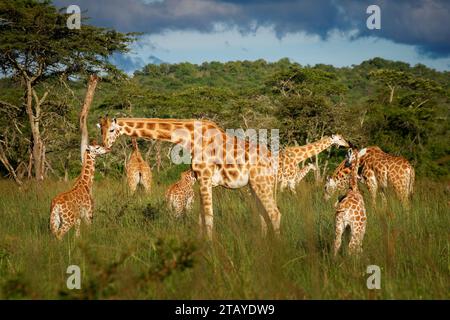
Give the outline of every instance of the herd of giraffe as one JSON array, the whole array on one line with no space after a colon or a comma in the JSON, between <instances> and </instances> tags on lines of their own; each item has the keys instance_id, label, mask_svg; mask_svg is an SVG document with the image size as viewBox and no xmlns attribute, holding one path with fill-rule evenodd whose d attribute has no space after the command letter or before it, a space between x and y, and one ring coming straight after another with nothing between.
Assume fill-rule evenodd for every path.
<instances>
[{"instance_id":1,"label":"herd of giraffe","mask_svg":"<svg viewBox=\"0 0 450 320\"><path fill-rule=\"evenodd\" d=\"M336 224L335 255L339 250L342 234L346 227L350 226L351 236L349 247L350 252L361 252L366 225L366 211L363 198L358 188L358 179L366 184L374 201L380 187L383 198L387 187L391 186L401 201L407 205L412 194L414 181L414 168L403 158L389 155L376 146L357 150L340 135L333 135L304 146L287 147L278 154L272 153L265 145L244 140L236 136L231 136L212 121L204 120L159 119L151 118L110 118L106 116L100 119L99 126L102 134L103 146L92 144L86 150L81 174L71 191L56 196L52 201L50 224L52 233L60 240L74 224L78 236L81 219L91 224L93 214L92 185L96 156L110 152L113 144L119 136L126 135L132 137L133 151L126 167L128 185L131 191L135 191L139 183L143 185L146 191L150 193L152 175L150 167L142 157L137 146L136 138L151 139L170 142L179 145L190 154L191 170L182 173L180 181L169 187L166 193L166 200L176 217L191 209L194 197L194 184L198 182L202 210L199 221L201 231L211 240L213 235L213 209L212 188L218 186L234 189L248 185L257 202L265 209L260 211L261 225L263 235L267 234L267 225L271 224L273 232L279 235L281 215L275 200L276 186L279 182L281 191L287 187L294 193L296 185L310 170L316 170L316 166L311 163L300 169L299 164L332 146L349 148L346 158L337 168L331 177L327 179L325 187L325 199L329 199L335 191L347 191L336 204Z\"/></svg>"}]
</instances>

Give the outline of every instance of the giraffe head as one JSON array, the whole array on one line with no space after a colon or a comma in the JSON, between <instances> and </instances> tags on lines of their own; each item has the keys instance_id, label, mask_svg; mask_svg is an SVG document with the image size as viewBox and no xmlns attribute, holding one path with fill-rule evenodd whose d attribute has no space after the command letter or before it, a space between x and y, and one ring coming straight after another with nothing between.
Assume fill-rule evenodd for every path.
<instances>
[{"instance_id":1,"label":"giraffe head","mask_svg":"<svg viewBox=\"0 0 450 320\"><path fill-rule=\"evenodd\" d=\"M329 200L336 190L338 185L338 184L334 177L327 176L326 180L325 187L324 199L327 201Z\"/></svg>"},{"instance_id":2,"label":"giraffe head","mask_svg":"<svg viewBox=\"0 0 450 320\"><path fill-rule=\"evenodd\" d=\"M121 134L121 128L118 124L116 118L110 119L107 114L105 117L100 117L99 122L97 125L101 130L103 145L107 147L107 148L111 148L112 145L115 141Z\"/></svg>"},{"instance_id":3,"label":"giraffe head","mask_svg":"<svg viewBox=\"0 0 450 320\"><path fill-rule=\"evenodd\" d=\"M95 157L99 155L102 155L106 153L110 152L110 148L108 148L98 145L94 140L86 149L86 150L91 156Z\"/></svg>"},{"instance_id":4,"label":"giraffe head","mask_svg":"<svg viewBox=\"0 0 450 320\"><path fill-rule=\"evenodd\" d=\"M188 170L181 173L181 178L182 180L187 182L192 185L194 184L197 179L196 180L196 175L194 171L190 170Z\"/></svg>"},{"instance_id":5,"label":"giraffe head","mask_svg":"<svg viewBox=\"0 0 450 320\"><path fill-rule=\"evenodd\" d=\"M345 190L348 186L349 177L351 169L346 164L348 159L344 159L338 166L334 171L332 177L328 176L326 180L324 197L327 202L336 191L341 191Z\"/></svg>"},{"instance_id":6,"label":"giraffe head","mask_svg":"<svg viewBox=\"0 0 450 320\"><path fill-rule=\"evenodd\" d=\"M333 134L331 137L332 144L339 146L342 146L347 148L351 146L349 144L341 135L337 134Z\"/></svg>"},{"instance_id":7,"label":"giraffe head","mask_svg":"<svg viewBox=\"0 0 450 320\"><path fill-rule=\"evenodd\" d=\"M366 154L367 148L364 148L360 150L358 150L355 148L349 148L346 157L346 162L345 166L347 167L351 167L351 164L356 161L358 165L358 161Z\"/></svg>"}]
</instances>

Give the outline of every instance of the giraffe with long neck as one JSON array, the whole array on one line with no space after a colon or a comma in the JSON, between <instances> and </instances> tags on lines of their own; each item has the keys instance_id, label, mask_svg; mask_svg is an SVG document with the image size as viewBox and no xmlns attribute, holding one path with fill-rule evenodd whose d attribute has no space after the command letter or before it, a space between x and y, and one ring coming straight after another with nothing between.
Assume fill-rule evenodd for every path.
<instances>
[{"instance_id":1,"label":"giraffe with long neck","mask_svg":"<svg viewBox=\"0 0 450 320\"><path fill-rule=\"evenodd\" d=\"M221 186L228 188L239 188L249 184L257 199L264 209L261 213L262 230L265 234L267 220L270 219L275 235L279 233L281 215L274 198L274 189L278 159L274 159L271 152L263 145L249 142L227 134L213 122L205 120L162 119L148 118L125 118L111 119L107 117L100 118L100 124L104 145L110 148L118 137L124 134L129 136L166 141L176 144L182 148L172 148L179 151L186 150L191 160L191 166L197 177L200 187L200 195L202 210L200 217L200 224L210 240L212 238L213 222L213 216L212 187Z\"/></svg>"},{"instance_id":2,"label":"giraffe with long neck","mask_svg":"<svg viewBox=\"0 0 450 320\"><path fill-rule=\"evenodd\" d=\"M335 230L334 255L336 256L341 246L343 233L346 227L350 227L351 237L349 244L349 249L350 253L357 253L362 251L362 242L364 237L366 226L366 211L364 201L358 187L358 175L359 159L358 150L354 149L349 149L346 161L346 166L350 168L349 188L346 194L336 205Z\"/></svg>"},{"instance_id":3,"label":"giraffe with long neck","mask_svg":"<svg viewBox=\"0 0 450 320\"><path fill-rule=\"evenodd\" d=\"M280 155L280 161L278 173L278 180L280 183L280 189L283 190L287 187L295 194L295 188L299 167L299 163L308 159L320 153L331 146L335 145L338 146L349 147L349 145L345 139L340 135L336 134L331 136L326 136L319 140L309 144L302 146L288 147L283 150Z\"/></svg>"},{"instance_id":4,"label":"giraffe with long neck","mask_svg":"<svg viewBox=\"0 0 450 320\"><path fill-rule=\"evenodd\" d=\"M50 228L52 233L60 240L75 224L76 236L79 236L81 220L82 218L87 224L91 224L93 217L93 209L92 188L95 169L95 162L96 156L109 152L109 148L105 148L95 144L91 144L87 148L83 158L82 170L73 187L70 191L59 194L51 201Z\"/></svg>"}]
</instances>

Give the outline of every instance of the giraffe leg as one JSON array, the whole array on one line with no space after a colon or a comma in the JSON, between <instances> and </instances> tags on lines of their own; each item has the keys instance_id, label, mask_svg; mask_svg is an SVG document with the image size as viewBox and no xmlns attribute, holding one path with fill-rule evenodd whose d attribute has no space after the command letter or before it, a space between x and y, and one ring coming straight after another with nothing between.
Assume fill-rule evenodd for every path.
<instances>
[{"instance_id":1,"label":"giraffe leg","mask_svg":"<svg viewBox=\"0 0 450 320\"><path fill-rule=\"evenodd\" d=\"M187 200L186 206L186 210L189 211L191 211L193 206L194 198L193 194L192 196L189 196Z\"/></svg>"},{"instance_id":2,"label":"giraffe leg","mask_svg":"<svg viewBox=\"0 0 450 320\"><path fill-rule=\"evenodd\" d=\"M129 188L131 192L131 194L134 194L137 188L137 186L139 182L139 173L137 172L129 175L128 174L127 180Z\"/></svg>"},{"instance_id":3,"label":"giraffe leg","mask_svg":"<svg viewBox=\"0 0 450 320\"><path fill-rule=\"evenodd\" d=\"M290 180L288 183L289 190L295 195L296 195L295 184L295 180Z\"/></svg>"},{"instance_id":4,"label":"giraffe leg","mask_svg":"<svg viewBox=\"0 0 450 320\"><path fill-rule=\"evenodd\" d=\"M282 191L287 187L287 183L285 179L283 179L280 184L280 191Z\"/></svg>"},{"instance_id":5,"label":"giraffe leg","mask_svg":"<svg viewBox=\"0 0 450 320\"><path fill-rule=\"evenodd\" d=\"M93 201L91 200L88 207L85 209L84 220L87 225L91 225L93 220Z\"/></svg>"},{"instance_id":6,"label":"giraffe leg","mask_svg":"<svg viewBox=\"0 0 450 320\"><path fill-rule=\"evenodd\" d=\"M409 174L408 176L400 180L393 184L394 190L396 194L403 206L405 208L409 209L409 181Z\"/></svg>"},{"instance_id":7,"label":"giraffe leg","mask_svg":"<svg viewBox=\"0 0 450 320\"><path fill-rule=\"evenodd\" d=\"M205 175L203 174L198 177L200 188L200 195L202 207L202 211L200 215L200 226L203 232L206 227L206 234L209 240L212 240L213 220L213 215L212 192L212 183L210 175Z\"/></svg>"},{"instance_id":8,"label":"giraffe leg","mask_svg":"<svg viewBox=\"0 0 450 320\"><path fill-rule=\"evenodd\" d=\"M345 229L345 225L343 221L340 213L337 213L335 221L335 232L334 251L334 256L336 256L339 251L340 248L342 243L342 235Z\"/></svg>"},{"instance_id":9,"label":"giraffe leg","mask_svg":"<svg viewBox=\"0 0 450 320\"><path fill-rule=\"evenodd\" d=\"M61 209L59 204L57 204L52 208L51 212L50 221L50 229L52 233L56 236L58 234L59 230L60 227L62 223L60 215L60 211Z\"/></svg>"},{"instance_id":10,"label":"giraffe leg","mask_svg":"<svg viewBox=\"0 0 450 320\"><path fill-rule=\"evenodd\" d=\"M67 221L68 222L63 222L63 223L59 230L58 231L56 236L58 240L62 240L62 239L67 232L69 231L73 224Z\"/></svg>"},{"instance_id":11,"label":"giraffe leg","mask_svg":"<svg viewBox=\"0 0 450 320\"><path fill-rule=\"evenodd\" d=\"M256 195L258 199L264 208L270 219L271 220L273 229L276 235L279 235L280 231L280 226L281 214L277 206L273 196L273 191L274 183L272 177L262 176L258 176L250 181L252 189Z\"/></svg>"},{"instance_id":12,"label":"giraffe leg","mask_svg":"<svg viewBox=\"0 0 450 320\"><path fill-rule=\"evenodd\" d=\"M364 173L364 179L366 183L368 190L371 196L373 206L377 205L376 204L376 199L378 187L378 184L374 173L372 172L374 171L367 171L365 172Z\"/></svg>"},{"instance_id":13,"label":"giraffe leg","mask_svg":"<svg viewBox=\"0 0 450 320\"><path fill-rule=\"evenodd\" d=\"M365 231L365 222L361 223L360 222L356 222L352 224L351 229L351 238L349 244L349 252L352 254L357 254L362 252L362 242L364 237Z\"/></svg>"},{"instance_id":14,"label":"giraffe leg","mask_svg":"<svg viewBox=\"0 0 450 320\"><path fill-rule=\"evenodd\" d=\"M267 230L268 220L270 224L270 219L265 209L263 210L258 210L258 213L260 217L261 229L261 233L263 236L264 238L267 234ZM250 194L252 197L252 199L259 203L261 205L262 205L256 193L250 184L249 189Z\"/></svg>"},{"instance_id":15,"label":"giraffe leg","mask_svg":"<svg viewBox=\"0 0 450 320\"><path fill-rule=\"evenodd\" d=\"M267 224L265 216L262 214L260 214L261 228L261 232L264 238L267 234Z\"/></svg>"},{"instance_id":16,"label":"giraffe leg","mask_svg":"<svg viewBox=\"0 0 450 320\"><path fill-rule=\"evenodd\" d=\"M75 221L75 231L76 231L75 235L77 238L80 237L80 231L81 219L79 218L78 217Z\"/></svg>"},{"instance_id":17,"label":"giraffe leg","mask_svg":"<svg viewBox=\"0 0 450 320\"><path fill-rule=\"evenodd\" d=\"M141 175L141 182L143 185L146 192L146 193L150 193L151 189L151 172L147 171L148 170L143 170L142 174Z\"/></svg>"}]
</instances>

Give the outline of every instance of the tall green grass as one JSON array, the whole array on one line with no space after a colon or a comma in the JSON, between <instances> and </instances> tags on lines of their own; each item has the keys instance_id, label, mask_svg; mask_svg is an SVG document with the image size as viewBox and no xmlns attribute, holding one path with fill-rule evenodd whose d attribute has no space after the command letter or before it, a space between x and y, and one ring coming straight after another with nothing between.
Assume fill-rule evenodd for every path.
<instances>
[{"instance_id":1,"label":"tall green grass","mask_svg":"<svg viewBox=\"0 0 450 320\"><path fill-rule=\"evenodd\" d=\"M39 184L29 183L20 188L10 181L0 180L0 297L6 299L275 299L448 299L450 290L449 253L449 235L450 217L448 199L443 184L427 181L418 181L411 211L405 211L395 199L390 199L385 209L374 209L367 200L368 221L363 254L357 257L348 256L345 247L337 258L332 257L332 245L334 238L334 218L333 201L323 202L322 187L305 181L298 188L297 195L278 193L277 199L282 215L281 237L261 237L258 209L250 195L244 189L238 190L214 189L214 241L208 242L200 235L197 221L201 207L197 197L194 210L182 219L173 219L164 207L164 192L169 182L155 181L152 195L146 196L141 189L134 196L130 196L123 181L103 179L94 183L95 214L93 226L82 225L81 238L76 239L72 229L61 243L54 239L48 228L50 201L56 194L69 188L71 183L48 181ZM366 267L373 264L381 267L381 290L368 290L366 284ZM80 266L82 273L81 290L66 289L67 267L73 264Z\"/></svg>"}]
</instances>

